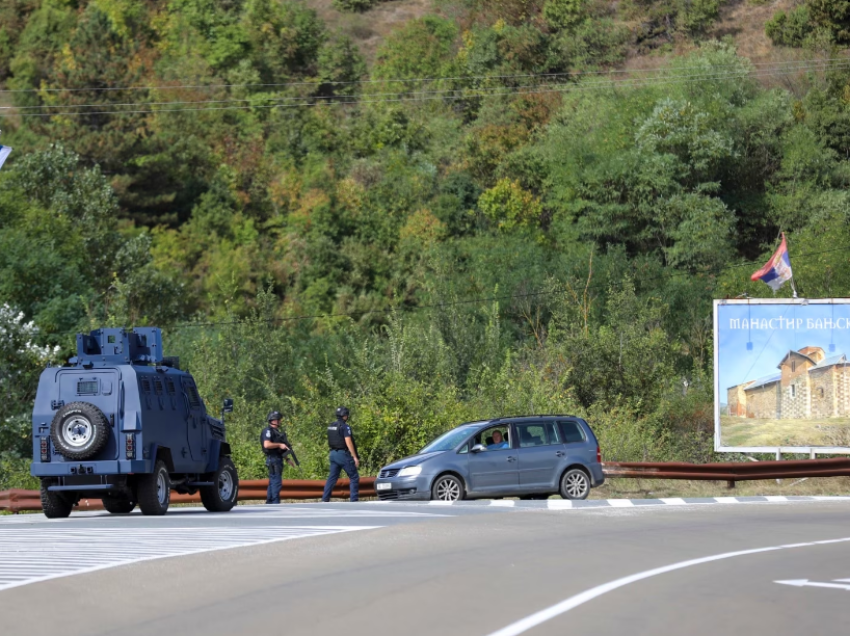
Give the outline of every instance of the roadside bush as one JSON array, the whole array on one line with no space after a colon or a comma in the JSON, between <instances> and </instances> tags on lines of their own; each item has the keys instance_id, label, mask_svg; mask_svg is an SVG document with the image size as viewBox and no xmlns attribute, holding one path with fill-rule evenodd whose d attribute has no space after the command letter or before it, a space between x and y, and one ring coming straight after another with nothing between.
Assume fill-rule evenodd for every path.
<instances>
[{"instance_id":1,"label":"roadside bush","mask_svg":"<svg viewBox=\"0 0 850 636\"><path fill-rule=\"evenodd\" d=\"M358 12L363 12L368 10L380 2L380 0L332 0L332 6L339 11Z\"/></svg>"},{"instance_id":2,"label":"roadside bush","mask_svg":"<svg viewBox=\"0 0 850 636\"><path fill-rule=\"evenodd\" d=\"M803 45L805 39L813 30L808 6L802 5L788 13L780 10L765 24L765 33L775 45L793 47L799 47Z\"/></svg>"}]
</instances>

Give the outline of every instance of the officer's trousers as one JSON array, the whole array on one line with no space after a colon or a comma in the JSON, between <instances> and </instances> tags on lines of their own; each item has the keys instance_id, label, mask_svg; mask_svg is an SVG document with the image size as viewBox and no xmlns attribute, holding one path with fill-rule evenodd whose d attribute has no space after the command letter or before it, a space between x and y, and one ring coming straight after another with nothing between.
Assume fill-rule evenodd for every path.
<instances>
[{"instance_id":1,"label":"officer's trousers","mask_svg":"<svg viewBox=\"0 0 850 636\"><path fill-rule=\"evenodd\" d=\"M353 458L350 452L341 450L331 450L330 455L330 473L325 485L322 500L326 502L330 500L333 489L337 482L341 471L345 471L350 481L350 500L353 502L359 500L359 474Z\"/></svg>"},{"instance_id":2,"label":"officer's trousers","mask_svg":"<svg viewBox=\"0 0 850 636\"><path fill-rule=\"evenodd\" d=\"M269 479L269 484L267 492L266 504L280 504L280 493L282 486L282 479L283 461L282 457L266 456L266 465L268 469Z\"/></svg>"}]
</instances>

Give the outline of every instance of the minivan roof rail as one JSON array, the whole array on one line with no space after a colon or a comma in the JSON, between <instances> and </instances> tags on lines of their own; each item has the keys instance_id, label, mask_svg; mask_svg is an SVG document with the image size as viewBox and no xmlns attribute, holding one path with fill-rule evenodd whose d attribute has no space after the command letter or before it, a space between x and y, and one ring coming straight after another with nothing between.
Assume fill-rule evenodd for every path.
<instances>
[{"instance_id":1,"label":"minivan roof rail","mask_svg":"<svg viewBox=\"0 0 850 636\"><path fill-rule=\"evenodd\" d=\"M517 415L507 416L496 418L488 421L491 422L498 422L506 420L523 419L559 417L568 418L578 418L574 415L560 414L534 414L532 415Z\"/></svg>"}]
</instances>

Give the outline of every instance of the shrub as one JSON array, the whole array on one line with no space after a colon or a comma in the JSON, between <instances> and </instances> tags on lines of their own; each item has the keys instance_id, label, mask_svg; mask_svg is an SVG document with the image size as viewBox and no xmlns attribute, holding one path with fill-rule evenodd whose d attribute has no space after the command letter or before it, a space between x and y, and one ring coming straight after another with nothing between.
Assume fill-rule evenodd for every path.
<instances>
[{"instance_id":1,"label":"shrub","mask_svg":"<svg viewBox=\"0 0 850 636\"><path fill-rule=\"evenodd\" d=\"M581 22L586 16L586 0L547 0L543 9L543 15L547 23L554 29L569 29L573 28Z\"/></svg>"},{"instance_id":2,"label":"shrub","mask_svg":"<svg viewBox=\"0 0 850 636\"><path fill-rule=\"evenodd\" d=\"M332 6L339 11L358 12L362 12L367 11L377 4L379 0L332 0Z\"/></svg>"},{"instance_id":3,"label":"shrub","mask_svg":"<svg viewBox=\"0 0 850 636\"><path fill-rule=\"evenodd\" d=\"M809 9L813 23L828 30L839 44L845 44L850 43L850 0L809 0Z\"/></svg>"},{"instance_id":4,"label":"shrub","mask_svg":"<svg viewBox=\"0 0 850 636\"><path fill-rule=\"evenodd\" d=\"M794 47L802 46L805 38L813 31L813 26L808 9L805 5L796 8L789 13L780 10L765 24L765 31L767 35L775 45Z\"/></svg>"}]
</instances>

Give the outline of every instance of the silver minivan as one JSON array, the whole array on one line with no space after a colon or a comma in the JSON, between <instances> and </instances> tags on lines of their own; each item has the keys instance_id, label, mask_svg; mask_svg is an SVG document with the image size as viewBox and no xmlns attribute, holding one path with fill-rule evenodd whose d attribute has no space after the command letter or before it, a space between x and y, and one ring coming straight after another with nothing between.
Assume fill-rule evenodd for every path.
<instances>
[{"instance_id":1,"label":"silver minivan","mask_svg":"<svg viewBox=\"0 0 850 636\"><path fill-rule=\"evenodd\" d=\"M463 424L447 432L426 446L415 455L397 461L382 468L374 484L379 500L430 500L455 501L463 499L514 496L523 499L544 499L559 493L564 499L585 499L592 488L604 483L599 444L589 425L581 418L563 415L542 415L493 419Z\"/></svg>"}]
</instances>

